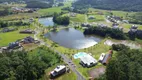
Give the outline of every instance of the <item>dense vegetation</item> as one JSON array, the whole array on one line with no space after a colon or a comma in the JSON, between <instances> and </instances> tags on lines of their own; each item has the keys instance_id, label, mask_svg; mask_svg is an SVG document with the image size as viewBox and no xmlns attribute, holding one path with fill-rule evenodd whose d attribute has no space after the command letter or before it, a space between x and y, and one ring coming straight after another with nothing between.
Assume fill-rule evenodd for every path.
<instances>
[{"instance_id":1,"label":"dense vegetation","mask_svg":"<svg viewBox=\"0 0 142 80\"><path fill-rule=\"evenodd\" d=\"M132 15L130 15L128 19L130 23L137 24L142 24L142 12L138 12L140 13L136 13Z\"/></svg>"},{"instance_id":2,"label":"dense vegetation","mask_svg":"<svg viewBox=\"0 0 142 80\"><path fill-rule=\"evenodd\" d=\"M67 16L61 16L60 14L54 13L53 20L56 24L63 25L69 25L70 21L69 17Z\"/></svg>"},{"instance_id":3,"label":"dense vegetation","mask_svg":"<svg viewBox=\"0 0 142 80\"><path fill-rule=\"evenodd\" d=\"M90 28L85 30L84 33L85 34L94 34L104 37L109 37L117 39L126 39L126 35L125 34L122 30L118 29L115 29L107 27L98 27L94 26L96 27L92 27Z\"/></svg>"},{"instance_id":4,"label":"dense vegetation","mask_svg":"<svg viewBox=\"0 0 142 80\"><path fill-rule=\"evenodd\" d=\"M11 14L9 10L9 8L5 7L7 8L3 8L3 10L0 10L0 16L6 16L10 14Z\"/></svg>"},{"instance_id":5,"label":"dense vegetation","mask_svg":"<svg viewBox=\"0 0 142 80\"><path fill-rule=\"evenodd\" d=\"M141 58L142 54L142 51L130 49L129 47L122 45L113 45L112 48L117 51L118 51L115 56L116 57L113 57L107 66L106 71L106 80L142 80L142 61L141 63L142 57Z\"/></svg>"},{"instance_id":6,"label":"dense vegetation","mask_svg":"<svg viewBox=\"0 0 142 80\"><path fill-rule=\"evenodd\" d=\"M38 80L44 73L45 69L47 69L52 66L60 62L60 57L55 53L49 49L45 47L41 47L37 49L36 50L31 52L27 52L23 51L17 52L6 53L0 54L0 79L3 80Z\"/></svg>"},{"instance_id":7,"label":"dense vegetation","mask_svg":"<svg viewBox=\"0 0 142 80\"><path fill-rule=\"evenodd\" d=\"M0 21L0 28L4 28L10 26L24 26L29 25L31 24L26 22L20 21L14 21L10 22L6 21Z\"/></svg>"},{"instance_id":8,"label":"dense vegetation","mask_svg":"<svg viewBox=\"0 0 142 80\"><path fill-rule=\"evenodd\" d=\"M27 6L25 7L32 8L47 8L52 7L52 3L48 2L40 1L30 1L26 2Z\"/></svg>"},{"instance_id":9,"label":"dense vegetation","mask_svg":"<svg viewBox=\"0 0 142 80\"><path fill-rule=\"evenodd\" d=\"M72 5L76 8L78 8L79 11L79 8L84 9L84 7L87 8L88 7L92 7L102 9L114 10L118 10L133 11L142 11L142 4L141 6L142 0L118 0L120 1L116 0L79 0Z\"/></svg>"}]
</instances>

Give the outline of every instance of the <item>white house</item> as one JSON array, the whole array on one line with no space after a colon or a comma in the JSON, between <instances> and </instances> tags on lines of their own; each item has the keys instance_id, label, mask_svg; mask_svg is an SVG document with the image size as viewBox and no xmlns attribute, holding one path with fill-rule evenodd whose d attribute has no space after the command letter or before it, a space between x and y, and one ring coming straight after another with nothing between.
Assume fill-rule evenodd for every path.
<instances>
[{"instance_id":1,"label":"white house","mask_svg":"<svg viewBox=\"0 0 142 80\"><path fill-rule=\"evenodd\" d=\"M91 67L97 64L97 60L92 57L92 56L88 54L89 55L84 56L80 58L80 61L81 59L80 64L85 67Z\"/></svg>"}]
</instances>

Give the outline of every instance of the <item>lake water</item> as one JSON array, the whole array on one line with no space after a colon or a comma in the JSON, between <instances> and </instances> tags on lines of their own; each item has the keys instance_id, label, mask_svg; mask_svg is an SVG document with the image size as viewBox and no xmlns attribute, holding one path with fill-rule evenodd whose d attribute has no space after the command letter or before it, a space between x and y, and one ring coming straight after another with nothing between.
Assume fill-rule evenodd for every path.
<instances>
[{"instance_id":1,"label":"lake water","mask_svg":"<svg viewBox=\"0 0 142 80\"><path fill-rule=\"evenodd\" d=\"M64 29L63 29L58 32L50 32L46 34L45 35L46 38L48 38L53 41L57 43L61 46L63 46L67 48L78 49L82 49L90 47L95 45L102 40L100 39L102 38L100 38L96 36L86 36L80 31L73 28L66 28Z\"/></svg>"},{"instance_id":2,"label":"lake water","mask_svg":"<svg viewBox=\"0 0 142 80\"><path fill-rule=\"evenodd\" d=\"M38 22L45 26L54 26L53 17L50 17L46 18L41 18L37 21L40 21Z\"/></svg>"}]
</instances>

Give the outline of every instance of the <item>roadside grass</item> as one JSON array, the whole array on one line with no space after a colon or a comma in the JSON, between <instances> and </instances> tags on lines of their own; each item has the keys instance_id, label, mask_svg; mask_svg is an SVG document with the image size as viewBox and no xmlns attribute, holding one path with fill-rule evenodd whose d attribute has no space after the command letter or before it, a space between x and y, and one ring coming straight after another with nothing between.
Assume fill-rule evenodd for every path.
<instances>
[{"instance_id":1,"label":"roadside grass","mask_svg":"<svg viewBox=\"0 0 142 80\"><path fill-rule=\"evenodd\" d=\"M77 14L76 17L70 17L70 20L73 22L85 22L85 14Z\"/></svg>"}]
</instances>

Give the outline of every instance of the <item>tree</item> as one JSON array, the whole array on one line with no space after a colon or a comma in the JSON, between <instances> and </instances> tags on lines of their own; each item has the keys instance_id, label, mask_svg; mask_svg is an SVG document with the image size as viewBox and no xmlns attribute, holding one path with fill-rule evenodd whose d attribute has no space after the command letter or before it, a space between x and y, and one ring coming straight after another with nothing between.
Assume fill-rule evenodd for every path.
<instances>
[{"instance_id":1,"label":"tree","mask_svg":"<svg viewBox=\"0 0 142 80\"><path fill-rule=\"evenodd\" d=\"M142 51L138 50L134 50L129 48L124 48L126 49L119 49L121 50L117 52L114 58L113 56L112 58L107 66L106 71L106 79L109 80L142 80L142 72L138 70L142 70L142 61L141 63L142 56L141 58L142 54Z\"/></svg>"}]
</instances>

